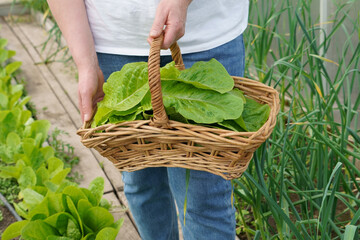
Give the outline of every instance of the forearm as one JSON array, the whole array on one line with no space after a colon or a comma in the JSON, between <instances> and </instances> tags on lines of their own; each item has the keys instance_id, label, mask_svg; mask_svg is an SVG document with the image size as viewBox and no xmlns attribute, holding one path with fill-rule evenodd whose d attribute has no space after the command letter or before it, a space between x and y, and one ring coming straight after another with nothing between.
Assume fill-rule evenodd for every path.
<instances>
[{"instance_id":1,"label":"forearm","mask_svg":"<svg viewBox=\"0 0 360 240\"><path fill-rule=\"evenodd\" d=\"M86 12L84 0L47 0L50 8L55 19L60 28L69 48L75 62L79 71L87 69L98 65L97 60L94 44L93 37L90 28Z\"/></svg>"}]
</instances>

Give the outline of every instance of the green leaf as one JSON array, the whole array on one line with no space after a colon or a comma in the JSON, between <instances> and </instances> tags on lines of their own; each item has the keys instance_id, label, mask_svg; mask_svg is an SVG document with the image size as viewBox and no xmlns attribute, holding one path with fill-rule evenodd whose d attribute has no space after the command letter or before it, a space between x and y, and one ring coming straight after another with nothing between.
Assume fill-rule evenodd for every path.
<instances>
[{"instance_id":1,"label":"green leaf","mask_svg":"<svg viewBox=\"0 0 360 240\"><path fill-rule=\"evenodd\" d=\"M47 218L47 215L42 213L36 213L38 214L35 214L31 217L30 221L41 220L43 220Z\"/></svg>"},{"instance_id":2,"label":"green leaf","mask_svg":"<svg viewBox=\"0 0 360 240\"><path fill-rule=\"evenodd\" d=\"M103 195L104 185L104 179L101 177L97 177L90 183L88 188L89 190L95 197L97 204L99 203Z\"/></svg>"},{"instance_id":3,"label":"green leaf","mask_svg":"<svg viewBox=\"0 0 360 240\"><path fill-rule=\"evenodd\" d=\"M137 105L143 98L147 92L149 88L148 82L147 63L145 62L137 62L135 63L131 63L124 65L121 71L116 72L112 73L103 87L104 92L105 96L102 102L105 106L114 110L121 111L125 111Z\"/></svg>"},{"instance_id":4,"label":"green leaf","mask_svg":"<svg viewBox=\"0 0 360 240\"><path fill-rule=\"evenodd\" d=\"M21 101L16 105L22 108L26 105L24 104L26 104L30 101L31 97L29 96L27 96L23 98L22 97Z\"/></svg>"},{"instance_id":5,"label":"green leaf","mask_svg":"<svg viewBox=\"0 0 360 240\"><path fill-rule=\"evenodd\" d=\"M23 220L21 221L15 222L8 226L2 234L1 237L4 240L10 240L17 237L21 235L21 232L24 227L25 226L27 225L29 221L27 220Z\"/></svg>"},{"instance_id":6,"label":"green leaf","mask_svg":"<svg viewBox=\"0 0 360 240\"><path fill-rule=\"evenodd\" d=\"M66 203L69 210L71 214L75 219L79 225L82 235L84 233L83 224L83 222L77 210L76 206L70 197L65 195L66 197Z\"/></svg>"},{"instance_id":7,"label":"green leaf","mask_svg":"<svg viewBox=\"0 0 360 240\"><path fill-rule=\"evenodd\" d=\"M49 209L48 204L49 206L49 201L47 197L45 197L42 201L33 205L29 205L25 200L24 202L26 206L27 204L28 208L28 219L32 219L35 215L41 214L46 216L44 217L48 217L49 215Z\"/></svg>"},{"instance_id":8,"label":"green leaf","mask_svg":"<svg viewBox=\"0 0 360 240\"><path fill-rule=\"evenodd\" d=\"M78 212L80 217L81 217L82 220L84 220L85 214L89 209L93 207L93 206L88 200L84 199L80 199L78 202L77 207Z\"/></svg>"},{"instance_id":9,"label":"green leaf","mask_svg":"<svg viewBox=\"0 0 360 240\"><path fill-rule=\"evenodd\" d=\"M8 51L4 49L0 49L0 63L1 63L5 62L8 58Z\"/></svg>"},{"instance_id":10,"label":"green leaf","mask_svg":"<svg viewBox=\"0 0 360 240\"><path fill-rule=\"evenodd\" d=\"M11 85L10 88L10 94L13 95L17 95L16 100L19 100L23 93L24 85L22 84L17 84L15 85Z\"/></svg>"},{"instance_id":11,"label":"green leaf","mask_svg":"<svg viewBox=\"0 0 360 240\"><path fill-rule=\"evenodd\" d=\"M64 212L60 212L50 216L43 221L45 222L58 230L58 231L61 235L65 235L67 230L68 222L69 219L74 219L73 216L68 213Z\"/></svg>"},{"instance_id":12,"label":"green leaf","mask_svg":"<svg viewBox=\"0 0 360 240\"><path fill-rule=\"evenodd\" d=\"M106 227L101 230L100 231L96 236L96 239L94 240L115 240L116 237L118 233L119 232L115 229L110 227Z\"/></svg>"},{"instance_id":13,"label":"green leaf","mask_svg":"<svg viewBox=\"0 0 360 240\"><path fill-rule=\"evenodd\" d=\"M36 185L40 186L44 186L44 183L49 180L49 173L48 169L47 169L43 166L39 168L36 172Z\"/></svg>"},{"instance_id":14,"label":"green leaf","mask_svg":"<svg viewBox=\"0 0 360 240\"><path fill-rule=\"evenodd\" d=\"M73 202L76 207L77 205L79 200L83 199L87 200L87 198L85 194L81 191L79 187L72 186L68 186L63 190L63 194L65 194L69 196Z\"/></svg>"},{"instance_id":15,"label":"green leaf","mask_svg":"<svg viewBox=\"0 0 360 240\"><path fill-rule=\"evenodd\" d=\"M358 231L359 227L354 225L347 225L345 228L344 238L342 239L347 240L359 239L359 235Z\"/></svg>"},{"instance_id":16,"label":"green leaf","mask_svg":"<svg viewBox=\"0 0 360 240\"><path fill-rule=\"evenodd\" d=\"M247 131L243 129L238 123L233 120L226 120L217 124L219 124L219 125L224 127L228 129L229 130L240 132L245 132Z\"/></svg>"},{"instance_id":17,"label":"green leaf","mask_svg":"<svg viewBox=\"0 0 360 240\"><path fill-rule=\"evenodd\" d=\"M108 210L111 208L111 205L107 199L103 198L100 200L99 206L104 208Z\"/></svg>"},{"instance_id":18,"label":"green leaf","mask_svg":"<svg viewBox=\"0 0 360 240\"><path fill-rule=\"evenodd\" d=\"M8 42L8 40L4 38L1 38L0 41L0 48L3 49L4 49Z\"/></svg>"},{"instance_id":19,"label":"green leaf","mask_svg":"<svg viewBox=\"0 0 360 240\"><path fill-rule=\"evenodd\" d=\"M31 157L34 150L36 146L35 145L35 140L32 138L24 138L22 144L22 148L23 150L25 155L29 157Z\"/></svg>"},{"instance_id":20,"label":"green leaf","mask_svg":"<svg viewBox=\"0 0 360 240\"><path fill-rule=\"evenodd\" d=\"M175 63L176 62L172 61L160 69L161 81L172 80L178 80L180 74L180 70L179 70L175 67Z\"/></svg>"},{"instance_id":21,"label":"green leaf","mask_svg":"<svg viewBox=\"0 0 360 240\"><path fill-rule=\"evenodd\" d=\"M63 205L62 198L62 194L56 193L50 193L48 192L46 197L48 200L48 205L49 215L52 215L60 212L64 212L65 210L64 206Z\"/></svg>"},{"instance_id":22,"label":"green leaf","mask_svg":"<svg viewBox=\"0 0 360 240\"><path fill-rule=\"evenodd\" d=\"M92 193L89 189L84 188L80 188L81 190L86 196L88 200L92 205L93 206L98 206L99 202L98 204L97 196Z\"/></svg>"},{"instance_id":23,"label":"green leaf","mask_svg":"<svg viewBox=\"0 0 360 240\"><path fill-rule=\"evenodd\" d=\"M111 123L117 123L122 121L126 121L133 120L137 117L135 116L142 111L141 105L139 104L125 111L119 111L108 108L101 102L98 105L98 110L94 117L94 121L93 122L92 127L94 127L105 124L109 119L110 118L118 118L119 120L112 121Z\"/></svg>"},{"instance_id":24,"label":"green leaf","mask_svg":"<svg viewBox=\"0 0 360 240\"><path fill-rule=\"evenodd\" d=\"M97 107L97 111L94 117L93 124L92 122L92 127L100 126L101 125L105 124L109 117L112 113L114 110L111 108L106 107L103 103L104 102L99 102Z\"/></svg>"},{"instance_id":25,"label":"green leaf","mask_svg":"<svg viewBox=\"0 0 360 240\"><path fill-rule=\"evenodd\" d=\"M35 185L37 186L32 186L31 189L32 189L40 194L44 196L46 196L48 192L48 188L44 186Z\"/></svg>"},{"instance_id":26,"label":"green leaf","mask_svg":"<svg viewBox=\"0 0 360 240\"><path fill-rule=\"evenodd\" d=\"M115 230L119 231L124 222L124 219L122 218L118 220L111 225L111 227L117 229Z\"/></svg>"},{"instance_id":27,"label":"green leaf","mask_svg":"<svg viewBox=\"0 0 360 240\"><path fill-rule=\"evenodd\" d=\"M58 189L55 191L58 193L62 193L63 189L64 189L69 186L77 186L77 183L69 181L70 180L65 179L58 185Z\"/></svg>"},{"instance_id":28,"label":"green leaf","mask_svg":"<svg viewBox=\"0 0 360 240\"><path fill-rule=\"evenodd\" d=\"M35 208L37 206L43 201L44 198L45 197L35 191L29 188L26 188L21 192L24 198L24 202L31 208Z\"/></svg>"},{"instance_id":29,"label":"green leaf","mask_svg":"<svg viewBox=\"0 0 360 240\"><path fill-rule=\"evenodd\" d=\"M268 119L270 112L270 106L266 104L261 104L252 99L248 98L247 98L246 102L242 116L238 119L235 120L237 124L243 128L244 129L250 132L254 132L258 131Z\"/></svg>"},{"instance_id":30,"label":"green leaf","mask_svg":"<svg viewBox=\"0 0 360 240\"><path fill-rule=\"evenodd\" d=\"M35 173L31 166L27 166L22 169L20 176L18 180L18 182L21 188L24 188L34 186L36 185L37 178Z\"/></svg>"},{"instance_id":31,"label":"green leaf","mask_svg":"<svg viewBox=\"0 0 360 240\"><path fill-rule=\"evenodd\" d=\"M54 157L54 152L55 152L53 147L49 146L44 147L40 148L40 151L43 156L44 159L46 160L52 157Z\"/></svg>"},{"instance_id":32,"label":"green leaf","mask_svg":"<svg viewBox=\"0 0 360 240\"><path fill-rule=\"evenodd\" d=\"M19 215L20 216L24 218L25 219L29 219L28 212L27 214L27 209L24 202L19 202L18 204L16 203L13 204L16 211Z\"/></svg>"},{"instance_id":33,"label":"green leaf","mask_svg":"<svg viewBox=\"0 0 360 240\"><path fill-rule=\"evenodd\" d=\"M25 126L28 121L29 121L32 114L29 110L23 110L21 113L19 125Z\"/></svg>"},{"instance_id":34,"label":"green leaf","mask_svg":"<svg viewBox=\"0 0 360 240\"><path fill-rule=\"evenodd\" d=\"M51 182L55 184L60 185L69 173L71 170L71 168L67 168L65 169L64 169L57 173L55 176L51 178Z\"/></svg>"},{"instance_id":35,"label":"green leaf","mask_svg":"<svg viewBox=\"0 0 360 240\"><path fill-rule=\"evenodd\" d=\"M14 178L18 179L20 176L20 175L22 168L21 168L14 166L0 166L0 177L3 178Z\"/></svg>"},{"instance_id":36,"label":"green leaf","mask_svg":"<svg viewBox=\"0 0 360 240\"><path fill-rule=\"evenodd\" d=\"M235 119L239 118L243 110L243 100L239 97L233 94L226 93L222 94L211 90L198 89L189 84L173 81L163 81L162 84L164 104L166 108L173 107L183 116L188 119L190 119L198 123L213 123L220 122L227 119Z\"/></svg>"},{"instance_id":37,"label":"green leaf","mask_svg":"<svg viewBox=\"0 0 360 240\"><path fill-rule=\"evenodd\" d=\"M135 112L133 113L132 113L128 115L124 116L118 115L111 115L109 118L109 123L115 124L118 123L127 121L131 121L135 120L138 114L139 113Z\"/></svg>"},{"instance_id":38,"label":"green leaf","mask_svg":"<svg viewBox=\"0 0 360 240\"><path fill-rule=\"evenodd\" d=\"M229 93L238 97L242 98L242 99L245 105L246 103L246 97L244 95L243 91L242 91L239 89L235 88L230 91L229 92Z\"/></svg>"},{"instance_id":39,"label":"green leaf","mask_svg":"<svg viewBox=\"0 0 360 240\"><path fill-rule=\"evenodd\" d=\"M0 107L5 110L8 109L8 105L9 99L8 101L8 96L2 93L0 93Z\"/></svg>"},{"instance_id":40,"label":"green leaf","mask_svg":"<svg viewBox=\"0 0 360 240\"><path fill-rule=\"evenodd\" d=\"M215 59L211 59L211 60L207 62L201 61L195 63L191 68L187 69L181 71L179 76L176 80L191 84L196 87L202 89L208 89L216 91L220 93L225 93L231 91L234 87L234 81L228 73L222 64Z\"/></svg>"},{"instance_id":41,"label":"green leaf","mask_svg":"<svg viewBox=\"0 0 360 240\"><path fill-rule=\"evenodd\" d=\"M16 55L16 51L10 50L8 50L8 59L9 59Z\"/></svg>"},{"instance_id":42,"label":"green leaf","mask_svg":"<svg viewBox=\"0 0 360 240\"><path fill-rule=\"evenodd\" d=\"M79 229L79 227L73 220L69 219L68 218L68 223L67 227L66 236L72 238L70 239L76 240L81 239L82 234L81 233Z\"/></svg>"},{"instance_id":43,"label":"green leaf","mask_svg":"<svg viewBox=\"0 0 360 240\"><path fill-rule=\"evenodd\" d=\"M15 72L22 64L22 62L18 61L14 62L13 62L9 64L5 67L6 71L7 74L9 75Z\"/></svg>"},{"instance_id":44,"label":"green leaf","mask_svg":"<svg viewBox=\"0 0 360 240\"><path fill-rule=\"evenodd\" d=\"M59 185L51 182L52 181L46 181L42 183L44 184L44 186L50 191L55 193L56 192L58 191L59 187Z\"/></svg>"},{"instance_id":45,"label":"green leaf","mask_svg":"<svg viewBox=\"0 0 360 240\"><path fill-rule=\"evenodd\" d=\"M22 237L25 239L38 240L42 240L46 239L49 235L57 235L59 234L56 229L51 226L43 221L44 220L36 220L30 222L23 228L22 233Z\"/></svg>"},{"instance_id":46,"label":"green leaf","mask_svg":"<svg viewBox=\"0 0 360 240\"><path fill-rule=\"evenodd\" d=\"M61 171L62 171L64 166L64 162L58 158L54 157L50 157L48 158L47 159L47 167L50 174L50 178L54 177L57 174Z\"/></svg>"},{"instance_id":47,"label":"green leaf","mask_svg":"<svg viewBox=\"0 0 360 240\"><path fill-rule=\"evenodd\" d=\"M106 227L110 226L114 221L114 218L111 213L107 210L101 207L91 207L85 214L84 220L84 224L94 231L95 233Z\"/></svg>"},{"instance_id":48,"label":"green leaf","mask_svg":"<svg viewBox=\"0 0 360 240\"><path fill-rule=\"evenodd\" d=\"M6 141L6 145L12 149L15 150L15 149L19 149L21 141L21 140L18 134L14 132L10 132L7 137Z\"/></svg>"},{"instance_id":49,"label":"green leaf","mask_svg":"<svg viewBox=\"0 0 360 240\"><path fill-rule=\"evenodd\" d=\"M33 138L34 139L38 136L40 136L39 140L36 142L37 146L39 146L40 147L45 140L46 140L48 132L50 126L50 122L47 120L37 120L27 126L26 127L24 134L25 134L25 137Z\"/></svg>"},{"instance_id":50,"label":"green leaf","mask_svg":"<svg viewBox=\"0 0 360 240\"><path fill-rule=\"evenodd\" d=\"M151 100L151 94L149 90L145 95L140 104L141 104L141 107L143 111L151 110L152 109Z\"/></svg>"}]
</instances>

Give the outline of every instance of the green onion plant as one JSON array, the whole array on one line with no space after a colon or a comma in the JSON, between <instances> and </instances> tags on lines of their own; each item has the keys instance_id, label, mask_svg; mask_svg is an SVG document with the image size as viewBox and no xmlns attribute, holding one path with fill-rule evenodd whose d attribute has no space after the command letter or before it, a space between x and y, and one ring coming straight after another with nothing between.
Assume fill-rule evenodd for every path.
<instances>
[{"instance_id":1,"label":"green onion plant","mask_svg":"<svg viewBox=\"0 0 360 240\"><path fill-rule=\"evenodd\" d=\"M244 36L246 51L246 76L272 86L279 91L281 108L276 126L271 136L255 153L251 163L241 178L233 181L234 187L235 205L237 209L237 234L242 239L358 239L360 219L360 132L359 124L360 87L360 25L359 2L354 0L344 1L328 1L335 9L329 16L329 22L319 22L317 1L305 0L250 0L249 24Z\"/></svg>"}]
</instances>

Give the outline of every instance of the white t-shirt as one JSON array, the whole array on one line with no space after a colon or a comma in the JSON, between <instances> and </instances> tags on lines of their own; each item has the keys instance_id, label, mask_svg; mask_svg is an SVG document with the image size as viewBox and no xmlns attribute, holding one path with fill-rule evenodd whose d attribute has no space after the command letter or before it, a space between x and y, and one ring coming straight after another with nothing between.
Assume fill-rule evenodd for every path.
<instances>
[{"instance_id":1,"label":"white t-shirt","mask_svg":"<svg viewBox=\"0 0 360 240\"><path fill-rule=\"evenodd\" d=\"M154 19L157 6L160 0L85 0L88 17L95 43L95 48L97 52L116 54L144 56L148 55L149 51L149 46L147 39ZM188 9L185 30L185 34L178 42L182 53L187 53L203 51L219 46L232 40L243 33L247 25L249 4L248 0L193 0Z\"/></svg>"}]
</instances>

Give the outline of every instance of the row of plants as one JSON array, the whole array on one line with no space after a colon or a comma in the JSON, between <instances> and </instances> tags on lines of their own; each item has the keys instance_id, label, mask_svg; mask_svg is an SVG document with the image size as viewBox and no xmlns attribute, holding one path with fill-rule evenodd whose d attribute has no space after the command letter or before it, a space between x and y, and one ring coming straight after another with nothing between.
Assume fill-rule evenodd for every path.
<instances>
[{"instance_id":1,"label":"row of plants","mask_svg":"<svg viewBox=\"0 0 360 240\"><path fill-rule=\"evenodd\" d=\"M360 96L359 92L360 80L359 64L360 60L360 18L358 14L359 2L355 0L342 1L334 0L327 2L336 10L329 14L329 22L319 22L319 18L315 11L319 12L319 1L259 0L250 0L249 24L244 36L246 51L246 76L277 88L281 97L281 108L276 126L271 137L256 152L247 170L241 178L233 181L237 212L237 232L240 239L358 239L360 220L360 143L359 114ZM50 16L46 1L22 0L29 7L43 12L45 18ZM337 52L337 57L328 58L329 53Z\"/></svg>"},{"instance_id":2,"label":"row of plants","mask_svg":"<svg viewBox=\"0 0 360 240\"><path fill-rule=\"evenodd\" d=\"M19 191L16 198L11 201L16 211L23 219L10 225L2 234L2 240L11 239L19 236L23 239L107 239L115 239L123 222L122 218L115 222L113 217L109 210L111 206L107 200L103 198L104 178L96 178L91 182L88 188L80 188L76 182L66 179L72 168L64 166L64 162L56 156L54 147L45 144L50 124L47 120L36 120L31 116L31 112L24 107L31 97L23 96L24 84L17 84L13 81L15 72L20 68L22 62L13 62L9 63L9 59L15 55L14 51L5 49L7 43L7 39L0 39L0 180L8 179L17 184Z\"/></svg>"},{"instance_id":3,"label":"row of plants","mask_svg":"<svg viewBox=\"0 0 360 240\"><path fill-rule=\"evenodd\" d=\"M237 229L240 239L359 239L360 211L360 142L359 114L360 96L359 92L360 80L360 17L357 10L360 6L359 1L328 1L329 6L333 5L334 12L329 13L329 22L318 22L319 1L259 0L250 0L249 24L244 36L246 48L246 76L275 87L280 93L281 107L277 124L271 136L256 152L248 169L241 178L234 181L237 213Z\"/></svg>"}]
</instances>

